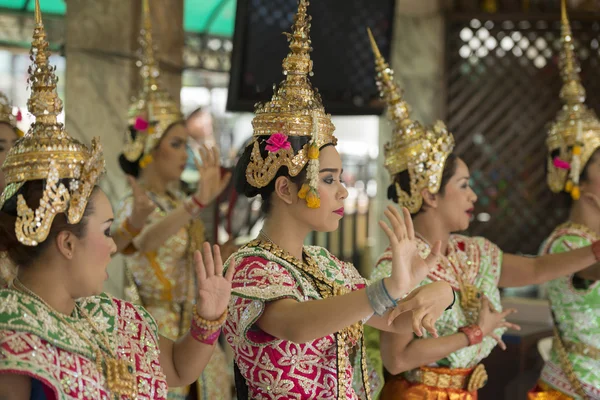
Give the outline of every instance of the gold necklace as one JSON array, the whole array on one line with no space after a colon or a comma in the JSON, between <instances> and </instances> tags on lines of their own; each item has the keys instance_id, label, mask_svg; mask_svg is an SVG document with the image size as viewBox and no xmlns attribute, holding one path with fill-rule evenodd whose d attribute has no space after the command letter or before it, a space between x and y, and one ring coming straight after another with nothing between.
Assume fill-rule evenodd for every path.
<instances>
[{"instance_id":1,"label":"gold necklace","mask_svg":"<svg viewBox=\"0 0 600 400\"><path fill-rule=\"evenodd\" d=\"M87 312L82 309L75 303L76 310L79 315L83 315L95 333L95 337L99 336L102 340L107 352L109 353L109 357L105 356L102 351L102 347L97 344L95 344L76 328L59 312L55 310L45 301L39 296L28 288L16 277L13 282L14 287L34 298L44 305L52 315L56 316L61 322L73 330L90 348L95 354L95 361L97 370L105 376L109 391L119 396L127 396L131 398L135 398L137 393L136 386L137 382L133 365L126 360L119 359L113 350L107 338L95 324Z\"/></svg>"}]
</instances>

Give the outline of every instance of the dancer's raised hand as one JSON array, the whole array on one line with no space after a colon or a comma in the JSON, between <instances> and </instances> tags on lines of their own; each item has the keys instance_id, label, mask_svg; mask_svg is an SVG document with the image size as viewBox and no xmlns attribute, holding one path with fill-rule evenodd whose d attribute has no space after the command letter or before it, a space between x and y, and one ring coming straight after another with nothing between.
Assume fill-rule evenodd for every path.
<instances>
[{"instance_id":1,"label":"dancer's raised hand","mask_svg":"<svg viewBox=\"0 0 600 400\"><path fill-rule=\"evenodd\" d=\"M231 173L222 174L219 149L216 146L210 147L203 145L199 148L199 152L202 164L195 158L193 158L200 175L200 181L196 192L194 196L198 202L205 206L209 204L222 193L227 186L231 178Z\"/></svg>"},{"instance_id":2,"label":"dancer's raised hand","mask_svg":"<svg viewBox=\"0 0 600 400\"><path fill-rule=\"evenodd\" d=\"M210 244L207 241L203 246L203 256L200 251L196 251L194 255L194 261L198 283L196 311L201 318L211 321L217 320L226 310L231 296L232 278L235 271L235 265L231 265L225 275L223 273L223 263L219 247L216 245L211 248Z\"/></svg>"},{"instance_id":3,"label":"dancer's raised hand","mask_svg":"<svg viewBox=\"0 0 600 400\"><path fill-rule=\"evenodd\" d=\"M425 259L421 258L418 252L414 229L410 213L404 207L402 216L395 206L388 206L385 212L391 226L382 221L378 222L386 234L390 242L390 247L392 255L392 269L390 277L385 279L385 285L388 291L394 298L399 299L414 288L426 277L428 272L436 263L439 257L441 244L439 242L434 245L429 256Z\"/></svg>"}]
</instances>

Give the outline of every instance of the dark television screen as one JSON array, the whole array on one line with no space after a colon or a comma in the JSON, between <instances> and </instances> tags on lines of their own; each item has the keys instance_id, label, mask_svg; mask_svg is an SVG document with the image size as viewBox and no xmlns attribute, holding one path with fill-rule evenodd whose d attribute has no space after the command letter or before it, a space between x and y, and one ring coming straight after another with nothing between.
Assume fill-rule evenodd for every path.
<instances>
[{"instance_id":1,"label":"dark television screen","mask_svg":"<svg viewBox=\"0 0 600 400\"><path fill-rule=\"evenodd\" d=\"M307 10L312 17L311 35L313 50L312 54L314 75L311 79L313 84L320 91L327 113L339 115L356 115L381 114L382 109L374 79L374 61L366 29L370 27L384 57L389 58L395 0L312 0ZM237 0L237 8L227 109L231 111L253 111L255 103L269 100L273 92L273 84L281 82L284 78L282 71L282 62L288 51L288 42L282 32L290 32L297 6L297 0Z\"/></svg>"}]
</instances>

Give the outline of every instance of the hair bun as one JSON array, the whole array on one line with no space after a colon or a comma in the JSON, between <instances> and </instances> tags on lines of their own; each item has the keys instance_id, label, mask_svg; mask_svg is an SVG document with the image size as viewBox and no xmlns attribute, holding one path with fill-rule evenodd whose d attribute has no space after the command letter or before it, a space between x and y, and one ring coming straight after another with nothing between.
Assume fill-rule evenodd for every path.
<instances>
[{"instance_id":1,"label":"hair bun","mask_svg":"<svg viewBox=\"0 0 600 400\"><path fill-rule=\"evenodd\" d=\"M120 166L122 170L125 174L130 175L136 178L139 177L140 172L139 159L134 162L129 161L124 155L125 154L120 154L118 160Z\"/></svg>"}]
</instances>

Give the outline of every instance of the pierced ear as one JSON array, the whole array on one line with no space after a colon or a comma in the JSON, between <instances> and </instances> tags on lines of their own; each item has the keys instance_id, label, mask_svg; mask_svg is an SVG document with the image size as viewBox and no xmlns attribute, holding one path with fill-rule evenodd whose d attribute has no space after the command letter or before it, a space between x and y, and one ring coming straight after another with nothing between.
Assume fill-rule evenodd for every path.
<instances>
[{"instance_id":1,"label":"pierced ear","mask_svg":"<svg viewBox=\"0 0 600 400\"><path fill-rule=\"evenodd\" d=\"M437 194L433 194L426 188L421 191L421 197L422 195L424 205L431 208L437 208L437 201L438 197Z\"/></svg>"},{"instance_id":2,"label":"pierced ear","mask_svg":"<svg viewBox=\"0 0 600 400\"><path fill-rule=\"evenodd\" d=\"M289 178L284 176L281 176L276 179L275 184L275 194L285 203L289 205L293 204L297 197L298 190L297 185L292 182Z\"/></svg>"},{"instance_id":3,"label":"pierced ear","mask_svg":"<svg viewBox=\"0 0 600 400\"><path fill-rule=\"evenodd\" d=\"M76 239L75 235L71 232L67 231L62 231L57 235L56 240L56 244L59 251L64 257L70 260L72 260L76 245Z\"/></svg>"}]
</instances>

